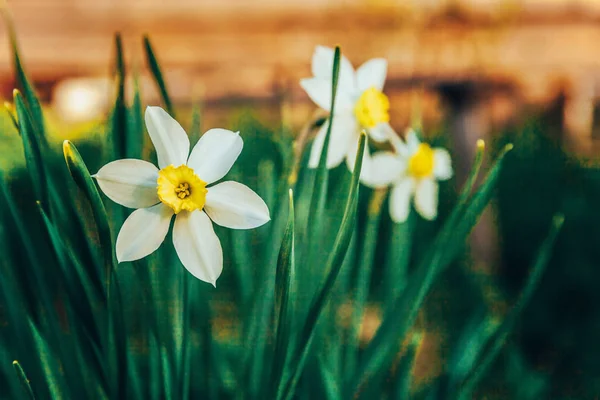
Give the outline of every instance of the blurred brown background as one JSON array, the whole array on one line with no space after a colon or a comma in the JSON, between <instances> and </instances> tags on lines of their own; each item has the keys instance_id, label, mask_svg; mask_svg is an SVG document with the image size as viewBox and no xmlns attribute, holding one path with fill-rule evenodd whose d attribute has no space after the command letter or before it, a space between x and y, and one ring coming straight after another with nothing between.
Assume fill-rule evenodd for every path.
<instances>
[{"instance_id":1,"label":"blurred brown background","mask_svg":"<svg viewBox=\"0 0 600 400\"><path fill-rule=\"evenodd\" d=\"M180 105L201 101L210 109L221 109L252 99L252 106L274 109L273 121L278 121L281 101L285 99L284 118L297 128L314 108L297 83L299 79L310 75L310 60L315 45L339 45L356 67L371 57L386 57L389 61L389 79L386 90L392 98L392 123L400 131L405 128L417 103L426 122L440 119L449 106L456 118L454 125L468 143L509 121L527 106L545 105L563 96L564 125L572 148L589 154L593 153L592 124L600 77L600 1L594 0L418 0L402 1L380 0L290 0L286 1L250 0L208 1L203 0L7 0L8 7L14 18L26 67L46 100L52 103L63 119L83 119L108 109L110 101L109 63L113 53L113 33L123 32L130 65L145 70L140 35L149 33L164 67L171 92ZM0 94L10 99L13 86L9 48L5 29L1 29L0 37ZM143 88L148 102L158 101L152 85L144 79Z\"/></svg>"}]
</instances>

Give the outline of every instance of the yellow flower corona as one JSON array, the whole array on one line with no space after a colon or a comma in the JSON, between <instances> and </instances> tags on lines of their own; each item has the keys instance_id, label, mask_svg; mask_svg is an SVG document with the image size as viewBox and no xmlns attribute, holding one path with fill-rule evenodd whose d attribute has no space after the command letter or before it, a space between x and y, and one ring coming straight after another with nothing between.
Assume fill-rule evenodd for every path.
<instances>
[{"instance_id":1,"label":"yellow flower corona","mask_svg":"<svg viewBox=\"0 0 600 400\"><path fill-rule=\"evenodd\" d=\"M161 202L173 209L176 215L183 210L189 211L202 210L206 201L206 195L208 191L206 188L207 183L200 179L194 172L194 170L184 165L176 167L169 165L158 172L157 186L157 193Z\"/></svg>"},{"instance_id":2,"label":"yellow flower corona","mask_svg":"<svg viewBox=\"0 0 600 400\"><path fill-rule=\"evenodd\" d=\"M387 96L374 87L371 87L364 91L356 103L354 110L356 117L361 126L368 128L373 128L381 123L386 123L390 121L389 112L390 104Z\"/></svg>"},{"instance_id":3,"label":"yellow flower corona","mask_svg":"<svg viewBox=\"0 0 600 400\"><path fill-rule=\"evenodd\" d=\"M413 154L409 160L409 172L413 177L418 178L425 178L430 176L433 174L434 164L434 152L432 148L427 144L421 143L418 147L417 151Z\"/></svg>"}]
</instances>

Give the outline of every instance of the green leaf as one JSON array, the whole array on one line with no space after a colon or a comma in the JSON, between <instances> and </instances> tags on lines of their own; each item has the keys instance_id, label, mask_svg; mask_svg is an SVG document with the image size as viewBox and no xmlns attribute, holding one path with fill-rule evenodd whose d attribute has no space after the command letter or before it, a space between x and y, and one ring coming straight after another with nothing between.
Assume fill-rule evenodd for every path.
<instances>
[{"instance_id":1,"label":"green leaf","mask_svg":"<svg viewBox=\"0 0 600 400\"><path fill-rule=\"evenodd\" d=\"M369 204L367 212L367 220L364 235L363 245L360 254L353 304L348 347L349 352L348 357L345 361L345 368L349 371L354 371L357 364L360 350L359 345L360 332L365 308L368 298L372 272L379 232L382 210L382 206L386 196L386 190L380 189L373 192Z\"/></svg>"},{"instance_id":2,"label":"green leaf","mask_svg":"<svg viewBox=\"0 0 600 400\"><path fill-rule=\"evenodd\" d=\"M191 124L188 135L192 146L198 141L202 134L202 112L203 110L200 101L198 101L193 103Z\"/></svg>"},{"instance_id":3,"label":"green leaf","mask_svg":"<svg viewBox=\"0 0 600 400\"><path fill-rule=\"evenodd\" d=\"M47 203L47 183L48 179L44 165L39 141L36 138L35 129L32 123L31 117L21 94L18 90L14 90L13 94L20 130L27 165L31 178L37 200L41 201L46 207Z\"/></svg>"},{"instance_id":4,"label":"green leaf","mask_svg":"<svg viewBox=\"0 0 600 400\"><path fill-rule=\"evenodd\" d=\"M33 238L29 233L29 227L25 225L25 222L19 213L16 205L12 197L8 191L8 187L5 180L0 170L0 195L4 200L4 204L16 230L16 235L20 241L14 241L24 249L25 257L29 264L31 273L26 274L27 283L30 285L45 305L52 304L52 295L49 288L45 283L45 278L44 273L48 264L43 261L40 252L39 246L34 242ZM8 227L8 220L3 220L3 224Z\"/></svg>"},{"instance_id":5,"label":"green leaf","mask_svg":"<svg viewBox=\"0 0 600 400\"><path fill-rule=\"evenodd\" d=\"M530 275L521 294L513 307L500 325L498 329L491 338L486 353L482 355L477 365L465 380L458 395L458 399L464 399L471 398L471 393L476 386L485 375L500 352L507 338L512 331L522 313L524 308L528 304L540 281L552 254L556 240L564 222L564 216L559 214L554 216L550 231L541 246L534 260Z\"/></svg>"},{"instance_id":6,"label":"green leaf","mask_svg":"<svg viewBox=\"0 0 600 400\"><path fill-rule=\"evenodd\" d=\"M311 227L311 249L321 247L314 244L321 242L321 227L325 205L327 198L327 191L329 180L329 172L327 168L327 158L329 145L333 122L335 103L340 67L340 59L341 55L339 46L336 46L333 59L331 103L329 122L319 160L319 163L314 176L314 186L311 198L309 215L307 220L309 229ZM315 254L309 254L309 256L315 256ZM313 261L309 257L309 262Z\"/></svg>"},{"instance_id":7,"label":"green leaf","mask_svg":"<svg viewBox=\"0 0 600 400\"><path fill-rule=\"evenodd\" d=\"M33 86L29 80L22 64L17 42L16 33L12 19L8 11L5 7L0 7L0 13L2 16L8 29L9 38L12 49L16 79L18 85L23 91L28 109L31 113L32 118L31 121L34 128L34 132L38 134L38 140L45 141L45 129L43 115L41 105L38 99Z\"/></svg>"},{"instance_id":8,"label":"green leaf","mask_svg":"<svg viewBox=\"0 0 600 400\"><path fill-rule=\"evenodd\" d=\"M114 106L111 113L110 120L110 132L109 139L112 143L112 157L116 159L127 158L128 124L127 107L125 101L125 82L126 72L123 51L122 38L119 32L114 37L115 43L115 70L117 90L117 95Z\"/></svg>"},{"instance_id":9,"label":"green leaf","mask_svg":"<svg viewBox=\"0 0 600 400\"><path fill-rule=\"evenodd\" d=\"M20 134L20 130L16 115L12 108L10 103L8 102L4 102L4 107L6 111L10 118L13 125L19 134Z\"/></svg>"},{"instance_id":10,"label":"green leaf","mask_svg":"<svg viewBox=\"0 0 600 400\"><path fill-rule=\"evenodd\" d=\"M404 353L398 363L394 376L393 394L392 398L396 400L410 400L410 395L411 383L414 364L417 352L421 345L423 339L421 333L414 333Z\"/></svg>"},{"instance_id":11,"label":"green leaf","mask_svg":"<svg viewBox=\"0 0 600 400\"><path fill-rule=\"evenodd\" d=\"M147 60L148 66L156 83L163 101L168 112L174 119L175 117L174 108L170 99L159 63L156 57L148 35L144 35L143 39L143 43Z\"/></svg>"},{"instance_id":12,"label":"green leaf","mask_svg":"<svg viewBox=\"0 0 600 400\"><path fill-rule=\"evenodd\" d=\"M69 398L64 393L68 390L68 386L65 381L64 376L60 373L61 369L57 358L52 348L50 348L46 340L42 336L33 322L29 321L29 325L31 330L35 348L33 349L38 356L44 373L44 377L49 391L53 399Z\"/></svg>"},{"instance_id":13,"label":"green leaf","mask_svg":"<svg viewBox=\"0 0 600 400\"><path fill-rule=\"evenodd\" d=\"M490 200L494 191L505 154L512 149L512 145L508 145L496 160L484 182L470 200L465 200L456 206L434 241L432 247L413 274L406 288L397 300L395 305L386 316L365 352L358 370L351 382L352 386L352 393L359 392L364 384L381 371L388 368L398 349L398 344L412 326L425 297L439 273L451 263L465 245L465 240ZM474 180L469 179L463 190L470 192L470 186ZM476 176L477 172L472 171L471 176Z\"/></svg>"},{"instance_id":14,"label":"green leaf","mask_svg":"<svg viewBox=\"0 0 600 400\"><path fill-rule=\"evenodd\" d=\"M271 381L272 385L271 389L270 398L275 398L283 375L287 365L290 334L292 322L290 304L294 303L291 297L293 293L295 269L294 243L295 239L295 220L293 193L292 188L289 191L289 212L287 225L281 245L277 262L275 286L275 313L276 317L275 326L275 348L273 358L273 365L271 371L272 376Z\"/></svg>"},{"instance_id":15,"label":"green leaf","mask_svg":"<svg viewBox=\"0 0 600 400\"><path fill-rule=\"evenodd\" d=\"M97 319L103 317L102 309L106 300L101 283L94 285L92 280L99 278L96 276L90 277L84 266L79 262L72 252L64 243L59 232L50 220L42 208L38 205L39 210L58 259L60 267L61 267L69 302L78 313L78 322L85 323L87 318L91 318L95 325L91 326L87 325L89 337L94 337L101 333L100 327L104 324ZM85 296L82 300L81 293ZM97 340L97 345L102 344Z\"/></svg>"},{"instance_id":16,"label":"green leaf","mask_svg":"<svg viewBox=\"0 0 600 400\"><path fill-rule=\"evenodd\" d=\"M127 108L127 125L126 158L142 159L145 140L143 116L138 76L136 75L133 80L134 84L133 102L130 108Z\"/></svg>"},{"instance_id":17,"label":"green leaf","mask_svg":"<svg viewBox=\"0 0 600 400\"><path fill-rule=\"evenodd\" d=\"M468 198L472 191L474 185L476 181L484 159L485 143L482 139L478 139L476 143L476 152L474 162L468 177L464 185L461 193L458 200L458 204L465 204ZM513 147L511 146L509 150Z\"/></svg>"},{"instance_id":18,"label":"green leaf","mask_svg":"<svg viewBox=\"0 0 600 400\"><path fill-rule=\"evenodd\" d=\"M448 384L454 388L454 385L461 383L471 371L481 354L485 345L499 326L499 321L494 317L486 315L482 316L481 313L477 313L469 322L465 327L460 339L454 347L453 354L448 361L447 372L449 378Z\"/></svg>"},{"instance_id":19,"label":"green leaf","mask_svg":"<svg viewBox=\"0 0 600 400\"><path fill-rule=\"evenodd\" d=\"M172 369L170 364L168 351L164 345L160 347L160 356L162 376L163 378L164 399L168 400L172 399L173 392L172 377Z\"/></svg>"},{"instance_id":20,"label":"green leaf","mask_svg":"<svg viewBox=\"0 0 600 400\"><path fill-rule=\"evenodd\" d=\"M15 372L23 390L29 399L34 400L35 397L28 378L21 366L17 360L13 361L13 365Z\"/></svg>"},{"instance_id":21,"label":"green leaf","mask_svg":"<svg viewBox=\"0 0 600 400\"><path fill-rule=\"evenodd\" d=\"M413 235L415 225L417 217L415 213L410 213L406 221L402 223L393 223L391 230L391 237L386 259L384 265L384 278L382 283L384 288L384 316L393 308L396 301L408 283L408 269L412 251Z\"/></svg>"},{"instance_id":22,"label":"green leaf","mask_svg":"<svg viewBox=\"0 0 600 400\"><path fill-rule=\"evenodd\" d=\"M68 141L63 141L63 152L70 174L89 202L91 207L99 238L99 247L104 259L104 275L98 270L99 279L104 279L108 306L108 334L107 341L103 347L108 354L110 364L113 372L111 384L112 390L112 396L124 396L126 391L125 381L125 374L128 370L127 335L125 329L119 281L115 279L116 273L114 266L110 229L105 208L87 168L75 146Z\"/></svg>"},{"instance_id":23,"label":"green leaf","mask_svg":"<svg viewBox=\"0 0 600 400\"><path fill-rule=\"evenodd\" d=\"M77 185L83 192L91 207L97 230L100 242L99 246L104 258L104 276L99 275L105 282L105 284L108 288L113 269L113 258L111 234L106 211L104 205L88 170L75 145L66 139L63 143L63 152L65 160L71 176Z\"/></svg>"},{"instance_id":24,"label":"green leaf","mask_svg":"<svg viewBox=\"0 0 600 400\"><path fill-rule=\"evenodd\" d=\"M365 148L366 134L363 130L360 136L355 164L343 219L332 249L329 253L324 269L328 274L324 283L310 307L307 317L301 332L290 362L291 368L289 376L284 380L285 384L277 398L289 399L293 397L294 391L299 379L308 355L313 336L319 319L333 292L332 288L341 269L354 229L358 198L359 180Z\"/></svg>"}]
</instances>

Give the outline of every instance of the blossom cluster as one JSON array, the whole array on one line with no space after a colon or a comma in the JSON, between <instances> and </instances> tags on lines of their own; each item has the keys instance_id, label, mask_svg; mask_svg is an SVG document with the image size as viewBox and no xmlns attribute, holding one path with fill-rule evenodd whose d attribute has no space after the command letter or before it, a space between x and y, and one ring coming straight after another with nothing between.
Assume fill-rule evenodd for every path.
<instances>
[{"instance_id":1,"label":"blossom cluster","mask_svg":"<svg viewBox=\"0 0 600 400\"><path fill-rule=\"evenodd\" d=\"M138 260L156 251L165 239L174 215L173 244L184 267L196 278L215 285L223 267L223 254L220 242L213 228L213 224L234 229L253 229L270 221L269 209L263 200L247 186L233 181L218 182L227 174L243 149L243 141L239 133L223 129L211 129L205 133L191 151L188 136L179 123L160 107L147 107L145 115L146 127L157 153L158 168L147 161L131 159L113 161L104 166L94 176L103 192L112 200L123 206L136 209L125 221L117 237L116 254L119 262ZM448 180L453 174L449 152L421 142L414 131L409 130L404 140L398 136L389 123L390 102L383 90L388 64L384 59L371 59L355 71L348 59L342 55L339 72L335 111L317 134L311 149L309 167L314 168L318 165L328 128L331 123L331 133L326 161L327 168L334 168L345 160L350 170L354 167L360 132L365 130L374 142L389 142L391 150L372 153L365 149L360 180L364 185L375 188L391 187L389 206L391 218L398 223L406 221L413 197L416 211L425 219L432 220L437 216L438 180ZM312 100L323 109L330 112L334 54L333 49L318 46L312 60L313 77L301 80L300 84Z\"/></svg>"},{"instance_id":2,"label":"blossom cluster","mask_svg":"<svg viewBox=\"0 0 600 400\"><path fill-rule=\"evenodd\" d=\"M389 142L393 151L382 151L372 154L365 148L360 181L367 186L374 188L392 187L389 204L391 219L397 223L404 222L409 214L411 201L414 197L415 210L425 219L432 220L436 218L438 205L438 182L451 178L453 173L450 155L444 148L432 148L428 143L421 143L415 131L409 128L403 141L390 125L390 103L388 98L383 92L387 71L387 61L381 58L373 59L366 62L355 71L349 60L343 55L340 61L340 67L334 113L328 122L322 126L313 143L309 163L310 167L315 168L320 157L329 123L332 123L326 163L328 168L333 168L345 161L352 171L360 131L365 129L369 138L378 143ZM312 59L312 69L313 77L301 80L302 87L315 104L330 112L334 50L323 46L317 46Z\"/></svg>"}]
</instances>

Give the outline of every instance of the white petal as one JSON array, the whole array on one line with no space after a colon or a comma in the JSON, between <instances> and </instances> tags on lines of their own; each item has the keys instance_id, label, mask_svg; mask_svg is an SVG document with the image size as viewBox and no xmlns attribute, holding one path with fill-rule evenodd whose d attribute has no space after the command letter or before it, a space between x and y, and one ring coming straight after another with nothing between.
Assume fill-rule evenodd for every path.
<instances>
[{"instance_id":1,"label":"white petal","mask_svg":"<svg viewBox=\"0 0 600 400\"><path fill-rule=\"evenodd\" d=\"M438 197L438 183L433 179L423 179L417 182L415 192L415 207L418 212L424 219L431 220L435 219L437 215Z\"/></svg>"},{"instance_id":2,"label":"white petal","mask_svg":"<svg viewBox=\"0 0 600 400\"><path fill-rule=\"evenodd\" d=\"M421 142L420 141L415 131L411 128L409 128L406 132L406 144L409 154L414 154L417 150Z\"/></svg>"},{"instance_id":3,"label":"white petal","mask_svg":"<svg viewBox=\"0 0 600 400\"><path fill-rule=\"evenodd\" d=\"M400 155L404 157L406 157L410 156L410 153L409 153L407 144L396 134L389 136L389 138L390 142L395 151Z\"/></svg>"},{"instance_id":4,"label":"white petal","mask_svg":"<svg viewBox=\"0 0 600 400\"><path fill-rule=\"evenodd\" d=\"M400 175L403 174L406 168L406 162L395 154L390 152L379 152L372 156L370 160L370 165L365 173L361 173L361 179L362 183L371 188L380 188L385 187L397 180Z\"/></svg>"},{"instance_id":5,"label":"white petal","mask_svg":"<svg viewBox=\"0 0 600 400\"><path fill-rule=\"evenodd\" d=\"M315 52L313 53L312 64L312 70L313 76L331 81L333 74L333 69L334 49L322 46L316 46ZM354 69L348 59L342 54L340 60L340 67L338 83L338 87L349 91L350 92L354 92L356 86ZM331 86L329 90L331 91Z\"/></svg>"},{"instance_id":6,"label":"white petal","mask_svg":"<svg viewBox=\"0 0 600 400\"><path fill-rule=\"evenodd\" d=\"M382 91L384 86L387 72L387 61L382 58L375 58L377 59L372 59L364 63L356 72L357 90L361 92L372 87L376 88L377 90Z\"/></svg>"},{"instance_id":7,"label":"white petal","mask_svg":"<svg viewBox=\"0 0 600 400\"><path fill-rule=\"evenodd\" d=\"M300 85L306 92L314 103L326 111L330 111L331 105L332 82L330 78L326 79L320 78L308 78L300 80ZM336 103L334 113L351 111L354 106L354 101L352 97L352 89L345 87L340 83L337 88L336 97Z\"/></svg>"},{"instance_id":8,"label":"white petal","mask_svg":"<svg viewBox=\"0 0 600 400\"><path fill-rule=\"evenodd\" d=\"M234 132L224 129L212 129L203 134L193 149L188 162L188 166L191 167L200 178L209 184L223 178L229 171L241 152L243 147L243 141L238 132Z\"/></svg>"},{"instance_id":9,"label":"white petal","mask_svg":"<svg viewBox=\"0 0 600 400\"><path fill-rule=\"evenodd\" d=\"M156 150L158 159L158 164L161 169L170 165L179 166L185 164L189 153L190 146L189 139L186 133L179 123L160 107L147 107L145 114L145 121L147 129L153 144Z\"/></svg>"},{"instance_id":10,"label":"white petal","mask_svg":"<svg viewBox=\"0 0 600 400\"><path fill-rule=\"evenodd\" d=\"M158 169L152 164L143 160L131 159L124 159L111 162L102 167L97 174L93 175L101 189L110 199L119 204L131 208L146 208L158 203L157 188Z\"/></svg>"},{"instance_id":11,"label":"white petal","mask_svg":"<svg viewBox=\"0 0 600 400\"><path fill-rule=\"evenodd\" d=\"M205 210L208 215L216 224L233 229L250 229L258 227L264 224L270 220L269 209L261 197L245 185L232 181L225 181L209 188L206 198Z\"/></svg>"},{"instance_id":12,"label":"white petal","mask_svg":"<svg viewBox=\"0 0 600 400\"><path fill-rule=\"evenodd\" d=\"M212 223L207 215L202 211L195 211L193 212L185 212L179 213L176 217L173 232L173 242L177 253L182 263L187 270L198 279L209 283L216 287L216 281L219 277L223 268L223 255L220 242L213 229Z\"/></svg>"},{"instance_id":13,"label":"white petal","mask_svg":"<svg viewBox=\"0 0 600 400\"><path fill-rule=\"evenodd\" d=\"M379 123L374 127L369 129L368 132L369 136L374 140L378 142L383 142L388 140L392 140L392 137L397 137L397 135L389 123Z\"/></svg>"},{"instance_id":14,"label":"white petal","mask_svg":"<svg viewBox=\"0 0 600 400\"><path fill-rule=\"evenodd\" d=\"M326 164L328 169L338 166L343 160L351 144L357 136L358 126L354 116L350 114L339 114L334 115L332 128L330 138ZM315 138L312 145L309 163L309 168L316 168L318 165L329 123L327 120L323 125Z\"/></svg>"},{"instance_id":15,"label":"white petal","mask_svg":"<svg viewBox=\"0 0 600 400\"><path fill-rule=\"evenodd\" d=\"M140 259L156 251L163 241L168 231L173 211L171 208L161 203L148 208L142 208L135 211L126 219L118 235L116 245L116 255L119 262L131 261Z\"/></svg>"},{"instance_id":16,"label":"white petal","mask_svg":"<svg viewBox=\"0 0 600 400\"><path fill-rule=\"evenodd\" d=\"M452 164L450 155L447 150L440 148L436 148L434 151L434 176L439 180L446 180L451 178L453 174Z\"/></svg>"},{"instance_id":17,"label":"white petal","mask_svg":"<svg viewBox=\"0 0 600 400\"><path fill-rule=\"evenodd\" d=\"M394 222L399 223L406 221L410 211L410 202L414 189L414 180L409 177L405 177L397 182L392 189L389 201L389 209L391 218Z\"/></svg>"}]
</instances>

